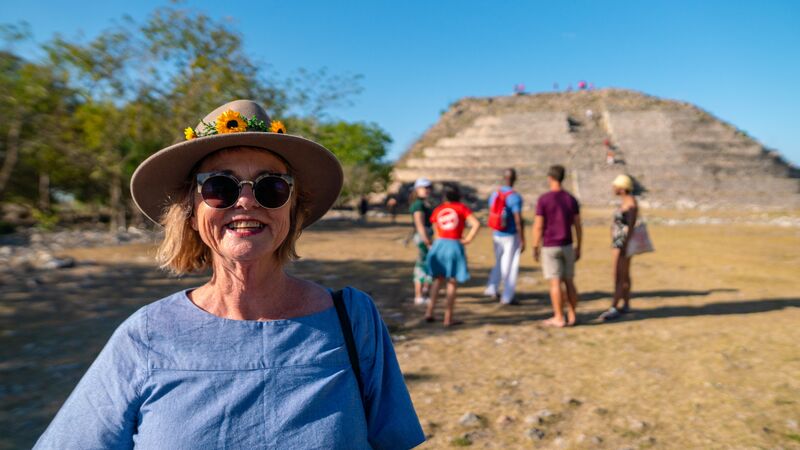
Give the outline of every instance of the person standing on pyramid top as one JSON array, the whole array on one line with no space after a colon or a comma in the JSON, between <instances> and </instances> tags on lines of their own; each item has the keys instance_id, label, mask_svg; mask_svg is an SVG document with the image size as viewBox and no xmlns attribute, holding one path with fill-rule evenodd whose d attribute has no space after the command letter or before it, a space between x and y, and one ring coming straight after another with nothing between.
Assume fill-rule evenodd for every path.
<instances>
[{"instance_id":1,"label":"person standing on pyramid top","mask_svg":"<svg viewBox=\"0 0 800 450\"><path fill-rule=\"evenodd\" d=\"M578 201L561 186L566 172L563 166L555 165L550 167L547 175L549 190L538 199L533 230L533 250L535 262L541 261L543 275L550 282L550 294L554 315L542 323L546 326L561 327L574 325L576 321L576 309L578 298L577 290L573 281L575 263L581 257L582 229ZM565 302L568 306L567 317L565 320L563 308ZM575 228L575 244L574 249L572 232ZM563 283L566 291L561 291Z\"/></svg>"},{"instance_id":2,"label":"person standing on pyramid top","mask_svg":"<svg viewBox=\"0 0 800 450\"><path fill-rule=\"evenodd\" d=\"M520 255L524 250L526 245L522 212L523 200L520 194L513 189L517 176L515 169L509 168L503 171L503 185L491 194L488 203L490 212L488 226L494 229L493 236L493 244L495 256L495 264L490 274L484 294L505 305L516 304L514 297L519 266ZM502 284L502 296L499 292Z\"/></svg>"}]
</instances>

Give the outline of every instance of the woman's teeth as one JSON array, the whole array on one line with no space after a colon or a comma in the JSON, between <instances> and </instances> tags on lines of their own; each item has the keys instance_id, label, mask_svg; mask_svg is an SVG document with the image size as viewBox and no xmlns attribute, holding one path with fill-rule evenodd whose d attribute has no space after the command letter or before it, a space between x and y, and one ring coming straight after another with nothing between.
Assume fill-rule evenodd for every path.
<instances>
[{"instance_id":1,"label":"woman's teeth","mask_svg":"<svg viewBox=\"0 0 800 450\"><path fill-rule=\"evenodd\" d=\"M259 222L255 221L235 221L227 225L227 228L234 230L239 229L244 229L253 228L260 229L265 226Z\"/></svg>"}]
</instances>

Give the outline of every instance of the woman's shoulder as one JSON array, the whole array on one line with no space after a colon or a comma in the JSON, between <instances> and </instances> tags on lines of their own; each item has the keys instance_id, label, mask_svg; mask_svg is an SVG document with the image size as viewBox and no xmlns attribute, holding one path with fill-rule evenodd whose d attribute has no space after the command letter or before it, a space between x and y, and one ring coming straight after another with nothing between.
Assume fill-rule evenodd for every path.
<instances>
[{"instance_id":1,"label":"woman's shoulder","mask_svg":"<svg viewBox=\"0 0 800 450\"><path fill-rule=\"evenodd\" d=\"M144 306L137 310L121 323L115 332L113 336L122 335L127 336L133 339L146 343L149 339L152 330L158 326L158 320L166 318L171 322L179 321L188 312L186 306L182 304L184 300L188 301L186 295L186 291L182 290L169 295Z\"/></svg>"},{"instance_id":2,"label":"woman's shoulder","mask_svg":"<svg viewBox=\"0 0 800 450\"><path fill-rule=\"evenodd\" d=\"M148 360L152 342L153 318L164 314L154 314L155 311L162 312L164 308L171 308L181 295L185 296L183 290L142 307L129 316L117 327L109 339L101 354L103 358L108 358L115 363L112 365L120 370L133 367L140 367L143 362Z\"/></svg>"},{"instance_id":3,"label":"woman's shoulder","mask_svg":"<svg viewBox=\"0 0 800 450\"><path fill-rule=\"evenodd\" d=\"M146 320L151 315L166 312L176 313L183 308L185 302L188 301L187 292L189 290L181 290L168 295L142 307L133 314L129 319L140 320Z\"/></svg>"},{"instance_id":4,"label":"woman's shoulder","mask_svg":"<svg viewBox=\"0 0 800 450\"><path fill-rule=\"evenodd\" d=\"M377 309L371 296L367 293L357 288L350 286L348 286L342 289L343 294L343 298L349 314L354 315L368 315L370 316L377 313Z\"/></svg>"}]
</instances>

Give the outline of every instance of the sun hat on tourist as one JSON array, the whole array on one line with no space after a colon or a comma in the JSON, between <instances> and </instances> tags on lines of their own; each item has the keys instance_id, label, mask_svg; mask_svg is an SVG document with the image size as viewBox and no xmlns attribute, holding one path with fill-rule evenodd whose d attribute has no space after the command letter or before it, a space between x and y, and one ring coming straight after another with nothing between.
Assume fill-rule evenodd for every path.
<instances>
[{"instance_id":1,"label":"sun hat on tourist","mask_svg":"<svg viewBox=\"0 0 800 450\"><path fill-rule=\"evenodd\" d=\"M629 175L621 174L616 177L612 183L614 187L627 190L628 192L632 192L634 186L633 181Z\"/></svg>"},{"instance_id":2,"label":"sun hat on tourist","mask_svg":"<svg viewBox=\"0 0 800 450\"><path fill-rule=\"evenodd\" d=\"M284 125L279 121L272 121L264 109L257 103L251 100L235 100L219 107L204 117L195 128L187 127L184 131L186 140L163 149L152 155L139 165L131 178L131 193L136 206L151 220L157 223L168 205L181 201L186 188L187 179L198 162L215 151L231 147L246 146L267 150L281 157L288 165L298 187L308 197L309 213L302 223L303 229L320 218L332 207L339 196L343 182L343 174L341 165L334 155L322 145L299 136L287 134Z\"/></svg>"},{"instance_id":3,"label":"sun hat on tourist","mask_svg":"<svg viewBox=\"0 0 800 450\"><path fill-rule=\"evenodd\" d=\"M421 188L429 187L433 184L431 182L428 178L422 177L416 180L414 184L414 189Z\"/></svg>"}]
</instances>

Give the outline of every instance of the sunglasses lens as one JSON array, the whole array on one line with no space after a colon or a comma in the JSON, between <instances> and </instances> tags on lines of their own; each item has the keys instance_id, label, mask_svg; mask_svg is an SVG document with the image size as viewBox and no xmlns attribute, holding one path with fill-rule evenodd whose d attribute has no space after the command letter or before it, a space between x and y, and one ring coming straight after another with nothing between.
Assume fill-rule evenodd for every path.
<instances>
[{"instance_id":1,"label":"sunglasses lens","mask_svg":"<svg viewBox=\"0 0 800 450\"><path fill-rule=\"evenodd\" d=\"M278 208L284 205L289 199L291 192L291 188L287 181L279 177L273 176L268 176L258 181L254 188L254 194L256 199L263 207L270 208Z\"/></svg>"},{"instance_id":2,"label":"sunglasses lens","mask_svg":"<svg viewBox=\"0 0 800 450\"><path fill-rule=\"evenodd\" d=\"M227 208L233 205L237 201L239 194L239 188L237 183L230 178L223 176L212 176L203 183L201 189L201 195L206 204L213 208Z\"/></svg>"}]
</instances>

